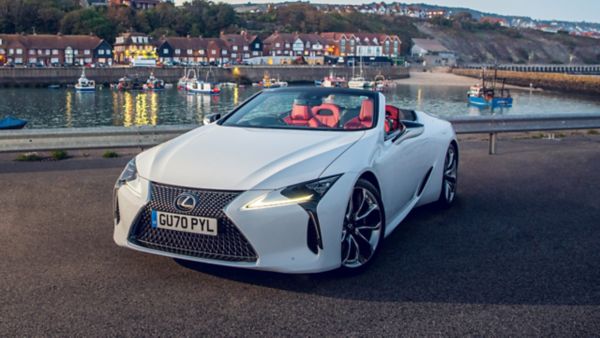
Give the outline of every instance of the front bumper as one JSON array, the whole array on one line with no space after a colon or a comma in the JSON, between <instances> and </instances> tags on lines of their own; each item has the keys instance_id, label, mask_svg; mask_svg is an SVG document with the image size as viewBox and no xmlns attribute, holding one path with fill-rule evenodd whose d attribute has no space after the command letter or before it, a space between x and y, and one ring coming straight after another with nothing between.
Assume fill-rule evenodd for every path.
<instances>
[{"instance_id":1,"label":"front bumper","mask_svg":"<svg viewBox=\"0 0 600 338\"><path fill-rule=\"evenodd\" d=\"M309 215L300 205L291 205L252 210L242 208L248 203L263 195L265 191L250 191L240 192L203 190L169 186L150 182L142 178L137 191L127 184L119 188L115 194L117 214L115 218L114 239L118 245L144 252L193 261L227 266L292 273L302 273L319 272L334 269L340 266L341 232L346 205L351 185L343 175L320 201L317 210L319 228L323 246L315 252L310 247ZM198 216L218 218L219 236L208 236L161 229L155 229L150 226L150 209L168 212L175 212L173 202L176 196L184 191L195 194L198 198L199 203L193 214Z\"/></svg>"}]
</instances>

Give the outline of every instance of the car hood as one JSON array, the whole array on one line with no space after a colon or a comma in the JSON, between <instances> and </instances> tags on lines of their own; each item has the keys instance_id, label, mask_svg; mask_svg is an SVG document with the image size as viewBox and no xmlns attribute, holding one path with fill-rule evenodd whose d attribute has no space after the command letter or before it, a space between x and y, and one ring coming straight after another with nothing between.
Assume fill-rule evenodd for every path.
<instances>
[{"instance_id":1,"label":"car hood","mask_svg":"<svg viewBox=\"0 0 600 338\"><path fill-rule=\"evenodd\" d=\"M333 161L364 135L364 131L329 131L230 127L211 124L194 130L138 155L136 160L139 175L154 182L172 185L204 189L227 190L274 189L318 178Z\"/></svg>"}]
</instances>

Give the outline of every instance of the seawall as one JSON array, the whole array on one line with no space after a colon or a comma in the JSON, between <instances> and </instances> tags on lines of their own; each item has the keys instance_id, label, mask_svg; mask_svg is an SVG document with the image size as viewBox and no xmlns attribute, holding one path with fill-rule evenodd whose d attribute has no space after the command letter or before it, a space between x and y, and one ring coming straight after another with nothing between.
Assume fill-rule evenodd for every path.
<instances>
[{"instance_id":1,"label":"seawall","mask_svg":"<svg viewBox=\"0 0 600 338\"><path fill-rule=\"evenodd\" d=\"M578 75L555 73L524 72L512 71L503 71L499 70L497 76L501 79L506 79L506 83L514 85L526 87L541 88L547 90L552 90L570 92L575 92L585 94L591 94L595 95L600 94L600 76L588 75ZM477 78L481 77L481 70L475 69L453 69L452 72L457 75L467 76ZM492 74L489 70L486 76L490 76Z\"/></svg>"},{"instance_id":2,"label":"seawall","mask_svg":"<svg viewBox=\"0 0 600 338\"><path fill-rule=\"evenodd\" d=\"M352 69L348 67L314 66L237 66L228 68L211 68L210 80L219 82L238 81L242 83L259 82L267 71L271 77L292 83L310 82L321 79L332 71L338 76L351 77ZM0 68L0 86L26 86L71 85L75 84L81 73L81 68ZM184 74L184 68L145 68L123 67L113 67L111 68L86 68L85 73L88 78L94 80L99 84L106 84L116 82L120 78L126 75L144 80L153 72L155 76L168 82L175 82ZM367 78L372 78L381 73L388 79L399 79L409 77L409 68L386 66L384 67L365 67L364 71ZM197 70L199 79L205 78L209 68L200 66Z\"/></svg>"}]
</instances>

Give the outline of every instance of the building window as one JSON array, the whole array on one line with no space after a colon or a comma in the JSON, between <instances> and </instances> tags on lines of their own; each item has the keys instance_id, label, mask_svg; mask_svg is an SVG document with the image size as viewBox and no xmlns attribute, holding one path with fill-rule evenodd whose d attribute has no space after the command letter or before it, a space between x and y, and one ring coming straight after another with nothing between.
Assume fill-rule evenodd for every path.
<instances>
[{"instance_id":1,"label":"building window","mask_svg":"<svg viewBox=\"0 0 600 338\"><path fill-rule=\"evenodd\" d=\"M15 64L21 64L23 63L23 59L19 57L20 58L15 58Z\"/></svg>"},{"instance_id":2,"label":"building window","mask_svg":"<svg viewBox=\"0 0 600 338\"><path fill-rule=\"evenodd\" d=\"M51 58L51 63L54 64L59 63L59 59L57 58Z\"/></svg>"},{"instance_id":3,"label":"building window","mask_svg":"<svg viewBox=\"0 0 600 338\"><path fill-rule=\"evenodd\" d=\"M238 50L238 46L233 46L232 49L233 51L237 51Z\"/></svg>"},{"instance_id":4,"label":"building window","mask_svg":"<svg viewBox=\"0 0 600 338\"><path fill-rule=\"evenodd\" d=\"M244 46L243 49L244 51L248 51L249 47L248 49L248 46Z\"/></svg>"},{"instance_id":5,"label":"building window","mask_svg":"<svg viewBox=\"0 0 600 338\"><path fill-rule=\"evenodd\" d=\"M29 49L29 55L35 55L35 49L31 49L30 51Z\"/></svg>"},{"instance_id":6,"label":"building window","mask_svg":"<svg viewBox=\"0 0 600 338\"><path fill-rule=\"evenodd\" d=\"M217 53L217 51L215 50L211 50L211 54L214 55L218 54Z\"/></svg>"},{"instance_id":7,"label":"building window","mask_svg":"<svg viewBox=\"0 0 600 338\"><path fill-rule=\"evenodd\" d=\"M199 54L200 55L204 55L205 53L205 51L203 50L198 50Z\"/></svg>"},{"instance_id":8,"label":"building window","mask_svg":"<svg viewBox=\"0 0 600 338\"><path fill-rule=\"evenodd\" d=\"M44 51L42 49L38 49L37 51L38 55L43 55Z\"/></svg>"},{"instance_id":9,"label":"building window","mask_svg":"<svg viewBox=\"0 0 600 338\"><path fill-rule=\"evenodd\" d=\"M58 55L58 50L57 49L53 49L52 51L52 55Z\"/></svg>"},{"instance_id":10,"label":"building window","mask_svg":"<svg viewBox=\"0 0 600 338\"><path fill-rule=\"evenodd\" d=\"M79 53L80 52L76 49L74 49L73 52L74 55L78 55Z\"/></svg>"},{"instance_id":11,"label":"building window","mask_svg":"<svg viewBox=\"0 0 600 338\"><path fill-rule=\"evenodd\" d=\"M0 48L0 54L5 54L5 50L4 49Z\"/></svg>"},{"instance_id":12,"label":"building window","mask_svg":"<svg viewBox=\"0 0 600 338\"><path fill-rule=\"evenodd\" d=\"M226 50L222 50L222 55L227 55L228 53L228 51Z\"/></svg>"},{"instance_id":13,"label":"building window","mask_svg":"<svg viewBox=\"0 0 600 338\"><path fill-rule=\"evenodd\" d=\"M131 39L134 44L137 43L137 37L131 37Z\"/></svg>"},{"instance_id":14,"label":"building window","mask_svg":"<svg viewBox=\"0 0 600 338\"><path fill-rule=\"evenodd\" d=\"M166 48L164 49L163 50L163 54L168 55L169 54L169 50Z\"/></svg>"},{"instance_id":15,"label":"building window","mask_svg":"<svg viewBox=\"0 0 600 338\"><path fill-rule=\"evenodd\" d=\"M84 55L90 55L90 50L86 50L88 49L84 50Z\"/></svg>"},{"instance_id":16,"label":"building window","mask_svg":"<svg viewBox=\"0 0 600 338\"><path fill-rule=\"evenodd\" d=\"M193 55L193 50L192 49L188 49L187 52L188 55Z\"/></svg>"},{"instance_id":17,"label":"building window","mask_svg":"<svg viewBox=\"0 0 600 338\"><path fill-rule=\"evenodd\" d=\"M23 50L21 49L16 49L16 54L18 55L22 55L23 54Z\"/></svg>"},{"instance_id":18,"label":"building window","mask_svg":"<svg viewBox=\"0 0 600 338\"><path fill-rule=\"evenodd\" d=\"M45 51L45 55L50 55L51 52L50 49L46 49Z\"/></svg>"},{"instance_id":19,"label":"building window","mask_svg":"<svg viewBox=\"0 0 600 338\"><path fill-rule=\"evenodd\" d=\"M10 48L12 49L9 49L9 55L15 54L14 53L14 49Z\"/></svg>"},{"instance_id":20,"label":"building window","mask_svg":"<svg viewBox=\"0 0 600 338\"><path fill-rule=\"evenodd\" d=\"M180 55L181 54L181 50L179 49L175 49L175 53L176 55Z\"/></svg>"},{"instance_id":21,"label":"building window","mask_svg":"<svg viewBox=\"0 0 600 338\"><path fill-rule=\"evenodd\" d=\"M102 49L98 50L98 55L104 55L104 51L105 50Z\"/></svg>"},{"instance_id":22,"label":"building window","mask_svg":"<svg viewBox=\"0 0 600 338\"><path fill-rule=\"evenodd\" d=\"M286 43L285 46L285 48L290 48L290 44L288 43Z\"/></svg>"},{"instance_id":23,"label":"building window","mask_svg":"<svg viewBox=\"0 0 600 338\"><path fill-rule=\"evenodd\" d=\"M279 48L281 46L280 43L276 43L275 46L277 48Z\"/></svg>"}]
</instances>

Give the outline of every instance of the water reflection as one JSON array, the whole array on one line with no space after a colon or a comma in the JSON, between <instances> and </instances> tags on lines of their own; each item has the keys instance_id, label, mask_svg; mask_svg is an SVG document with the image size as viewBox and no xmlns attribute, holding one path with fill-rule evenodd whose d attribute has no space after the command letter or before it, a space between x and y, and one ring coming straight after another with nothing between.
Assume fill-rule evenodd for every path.
<instances>
[{"instance_id":1,"label":"water reflection","mask_svg":"<svg viewBox=\"0 0 600 338\"><path fill-rule=\"evenodd\" d=\"M0 88L0 116L11 115L29 120L28 128L111 126L127 126L200 123L208 113L226 113L258 91L257 87L224 88L219 96L186 94L175 89L158 92L120 92L105 90L79 95L70 89L62 90L52 90L37 88ZM454 86L400 85L384 93L389 103L405 108L419 109L441 116L507 114L600 113L600 102L598 98L565 94L524 90L510 90L514 100L513 108L490 109L468 106L466 96L466 88Z\"/></svg>"},{"instance_id":2,"label":"water reflection","mask_svg":"<svg viewBox=\"0 0 600 338\"><path fill-rule=\"evenodd\" d=\"M72 128L72 92L68 91L67 93L66 91L65 102L65 110L66 126L70 128L71 126Z\"/></svg>"}]
</instances>

